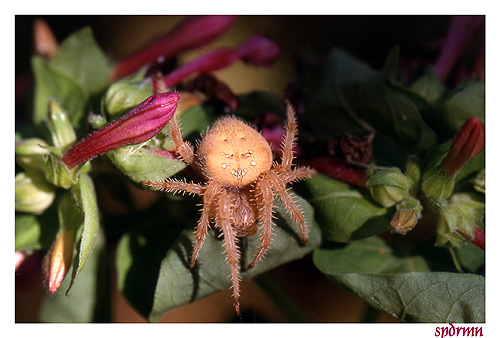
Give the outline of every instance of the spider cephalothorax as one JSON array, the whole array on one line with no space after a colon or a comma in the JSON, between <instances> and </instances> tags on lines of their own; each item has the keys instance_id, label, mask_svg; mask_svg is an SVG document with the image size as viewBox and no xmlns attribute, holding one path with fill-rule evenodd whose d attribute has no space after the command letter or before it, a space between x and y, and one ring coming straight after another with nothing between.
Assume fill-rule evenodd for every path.
<instances>
[{"instance_id":1,"label":"spider cephalothorax","mask_svg":"<svg viewBox=\"0 0 500 338\"><path fill-rule=\"evenodd\" d=\"M261 260L271 243L273 220L273 204L275 193L280 197L293 220L298 224L304 243L307 243L308 234L305 219L300 209L287 191L286 184L312 176L316 171L306 167L292 168L293 151L297 130L293 108L287 102L287 116L288 120L282 146L282 162L273 164L271 148L263 136L243 121L233 117L226 117L216 122L201 140L195 153L191 145L183 140L175 118L170 121L171 136L181 159L189 165L198 170L205 178L206 182L201 184L172 180L157 182L143 182L144 185L159 190L177 193L189 193L199 195L204 199L200 218L197 225L195 242L191 258L190 268L194 266L211 222L223 233L227 257L231 268L232 287L236 311L239 315L239 276L238 265L239 259L238 238L256 233L257 229L256 223L259 222L261 246L254 258L245 270L252 268Z\"/></svg>"}]
</instances>

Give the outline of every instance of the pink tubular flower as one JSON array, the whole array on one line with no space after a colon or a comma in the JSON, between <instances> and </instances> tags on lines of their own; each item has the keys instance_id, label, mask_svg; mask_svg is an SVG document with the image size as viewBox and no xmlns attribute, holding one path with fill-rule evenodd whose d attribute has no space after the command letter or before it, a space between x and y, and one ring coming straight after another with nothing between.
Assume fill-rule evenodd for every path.
<instances>
[{"instance_id":1,"label":"pink tubular flower","mask_svg":"<svg viewBox=\"0 0 500 338\"><path fill-rule=\"evenodd\" d=\"M467 119L458 131L453 140L443 164L443 168L445 171L447 176L449 177L459 172L466 163L481 152L483 150L485 143L485 131L484 126L480 120L476 117L472 116Z\"/></svg>"},{"instance_id":2,"label":"pink tubular flower","mask_svg":"<svg viewBox=\"0 0 500 338\"><path fill-rule=\"evenodd\" d=\"M463 52L474 36L484 25L484 16L456 16L452 18L449 30L444 44L434 68L438 77L442 81L444 81Z\"/></svg>"},{"instance_id":3,"label":"pink tubular flower","mask_svg":"<svg viewBox=\"0 0 500 338\"><path fill-rule=\"evenodd\" d=\"M156 135L160 130L164 128L175 112L179 98L179 94L170 92L150 96L150 97L122 117L91 134L68 149L62 156L62 162L70 169L94 157L113 149L124 146L144 142Z\"/></svg>"},{"instance_id":4,"label":"pink tubular flower","mask_svg":"<svg viewBox=\"0 0 500 338\"><path fill-rule=\"evenodd\" d=\"M355 186L365 188L366 186L366 172L344 165L329 157L317 157L304 163L331 177L335 179L349 184Z\"/></svg>"},{"instance_id":5,"label":"pink tubular flower","mask_svg":"<svg viewBox=\"0 0 500 338\"><path fill-rule=\"evenodd\" d=\"M242 60L250 64L263 67L269 67L281 53L280 48L272 41L260 35L255 35L235 48L222 48L211 51L190 62L183 65L164 77L165 86L170 86L175 84L192 74L197 73L209 73L226 67L237 60Z\"/></svg>"},{"instance_id":6,"label":"pink tubular flower","mask_svg":"<svg viewBox=\"0 0 500 338\"><path fill-rule=\"evenodd\" d=\"M235 16L203 16L199 17L195 17L185 20L173 30L152 44L126 58L118 63L111 75L111 82L119 78L132 73L144 65L154 61L159 57L169 58L182 51L199 47L210 42L227 30L235 20Z\"/></svg>"}]
</instances>

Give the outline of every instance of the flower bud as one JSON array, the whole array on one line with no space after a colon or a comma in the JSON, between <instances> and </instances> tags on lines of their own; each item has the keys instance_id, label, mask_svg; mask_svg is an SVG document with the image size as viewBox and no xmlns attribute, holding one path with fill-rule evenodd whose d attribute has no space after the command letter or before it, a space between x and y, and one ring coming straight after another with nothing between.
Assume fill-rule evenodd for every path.
<instances>
[{"instance_id":1,"label":"flower bud","mask_svg":"<svg viewBox=\"0 0 500 338\"><path fill-rule=\"evenodd\" d=\"M43 170L44 164L43 155L47 154L50 152L47 148L48 146L46 142L40 139L34 138L23 140L15 145L15 154L16 162L25 169L30 169Z\"/></svg>"},{"instance_id":2,"label":"flower bud","mask_svg":"<svg viewBox=\"0 0 500 338\"><path fill-rule=\"evenodd\" d=\"M45 21L41 19L37 19L34 23L33 31L34 39L34 45L35 53L39 55L43 56L49 60L52 59L57 52L58 48L58 44L53 32L49 26Z\"/></svg>"},{"instance_id":3,"label":"flower bud","mask_svg":"<svg viewBox=\"0 0 500 338\"><path fill-rule=\"evenodd\" d=\"M419 183L421 178L421 172L420 168L413 157L410 157L407 162L406 165L405 171L405 175L410 178L413 182L412 192L416 192Z\"/></svg>"},{"instance_id":4,"label":"flower bud","mask_svg":"<svg viewBox=\"0 0 500 338\"><path fill-rule=\"evenodd\" d=\"M455 136L452 142L447 155L442 166L448 177L455 175L460 171L467 162L477 155L483 150L485 143L485 131L484 126L480 120L476 117L470 116L464 123Z\"/></svg>"},{"instance_id":5,"label":"flower bud","mask_svg":"<svg viewBox=\"0 0 500 338\"><path fill-rule=\"evenodd\" d=\"M422 183L422 190L427 198L434 200L440 200L448 198L452 194L455 182L455 176L447 176L444 170L440 167L435 167L426 171L423 176Z\"/></svg>"},{"instance_id":6,"label":"flower bud","mask_svg":"<svg viewBox=\"0 0 500 338\"><path fill-rule=\"evenodd\" d=\"M64 149L76 141L76 135L73 127L67 115L60 106L53 98L49 99L48 120L48 127L51 133L52 138L52 142L55 148Z\"/></svg>"},{"instance_id":7,"label":"flower bud","mask_svg":"<svg viewBox=\"0 0 500 338\"><path fill-rule=\"evenodd\" d=\"M77 183L79 174L83 166L74 167L70 169L63 163L61 159L61 155L54 152L52 152L44 156L44 165L45 177L47 181L56 186L66 189L68 189L72 186ZM89 170L89 165L85 167Z\"/></svg>"},{"instance_id":8,"label":"flower bud","mask_svg":"<svg viewBox=\"0 0 500 338\"><path fill-rule=\"evenodd\" d=\"M77 231L82 226L84 218L80 210L76 207L75 203L70 192L64 192L58 202L58 218L60 230L45 257L43 263L43 270L44 280L50 293L56 293L61 284L72 263Z\"/></svg>"},{"instance_id":9,"label":"flower bud","mask_svg":"<svg viewBox=\"0 0 500 338\"><path fill-rule=\"evenodd\" d=\"M440 210L437 223L437 234L436 245L443 245L449 242L456 247L461 246L465 241L464 236L474 238L475 230L473 230L477 227L483 228L483 220L485 209L484 202L476 195L469 193L454 194L450 199L449 204L444 205Z\"/></svg>"},{"instance_id":10,"label":"flower bud","mask_svg":"<svg viewBox=\"0 0 500 338\"><path fill-rule=\"evenodd\" d=\"M396 204L396 213L392 219L390 223L392 230L397 233L401 234L405 234L414 228L421 217L421 213L423 208L419 200L412 198L408 198Z\"/></svg>"},{"instance_id":11,"label":"flower bud","mask_svg":"<svg viewBox=\"0 0 500 338\"><path fill-rule=\"evenodd\" d=\"M485 171L483 168L476 176L473 181L473 185L475 190L482 193L485 193Z\"/></svg>"},{"instance_id":12,"label":"flower bud","mask_svg":"<svg viewBox=\"0 0 500 338\"><path fill-rule=\"evenodd\" d=\"M62 157L62 161L70 170L76 166L94 157L113 149L128 145L136 144L144 142L150 139L163 129L175 112L179 98L179 94L170 92L153 95L151 96L135 108L120 118L91 134L74 145L65 152Z\"/></svg>"},{"instance_id":13,"label":"flower bud","mask_svg":"<svg viewBox=\"0 0 500 338\"><path fill-rule=\"evenodd\" d=\"M76 231L72 229L62 229L58 234L45 257L43 263L43 267L44 279L49 292L53 294L57 291L70 267L73 259L73 255Z\"/></svg>"},{"instance_id":14,"label":"flower bud","mask_svg":"<svg viewBox=\"0 0 500 338\"><path fill-rule=\"evenodd\" d=\"M25 212L37 214L41 214L53 203L55 196L55 188L44 179L42 172L31 171L27 172L18 173L15 177L15 210L19 212Z\"/></svg>"},{"instance_id":15,"label":"flower bud","mask_svg":"<svg viewBox=\"0 0 500 338\"><path fill-rule=\"evenodd\" d=\"M164 77L164 82L166 87L172 86L187 77L195 73L209 73L223 68L238 60L242 60L250 64L262 67L269 67L277 58L281 52L278 46L270 40L262 36L253 36L248 40L235 48L221 48L210 51L196 59L183 65Z\"/></svg>"},{"instance_id":16,"label":"flower bud","mask_svg":"<svg viewBox=\"0 0 500 338\"><path fill-rule=\"evenodd\" d=\"M402 173L399 168L393 168L389 169L384 169L374 172L367 180L366 184L374 200L386 207L390 207L394 205L398 202L406 198L408 195L413 183L412 180Z\"/></svg>"},{"instance_id":17,"label":"flower bud","mask_svg":"<svg viewBox=\"0 0 500 338\"><path fill-rule=\"evenodd\" d=\"M105 95L104 100L105 110L112 118L118 116L124 112L136 106L153 94L152 89L151 81L147 80L140 82L133 82L128 79L124 79L117 82L110 86Z\"/></svg>"},{"instance_id":18,"label":"flower bud","mask_svg":"<svg viewBox=\"0 0 500 338\"><path fill-rule=\"evenodd\" d=\"M191 18L185 20L173 30L153 43L126 58L118 63L111 76L111 80L113 81L121 77L132 73L141 67L147 64L155 61L160 57L169 58L180 52L202 46L210 42L227 30L235 20L235 16L215 16L203 16Z\"/></svg>"}]
</instances>

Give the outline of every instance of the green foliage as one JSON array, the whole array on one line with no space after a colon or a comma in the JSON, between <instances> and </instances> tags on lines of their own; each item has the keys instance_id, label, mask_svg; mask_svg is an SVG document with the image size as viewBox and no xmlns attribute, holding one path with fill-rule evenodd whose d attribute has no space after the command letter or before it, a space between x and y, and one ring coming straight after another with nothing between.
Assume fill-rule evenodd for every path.
<instances>
[{"instance_id":1,"label":"green foliage","mask_svg":"<svg viewBox=\"0 0 500 338\"><path fill-rule=\"evenodd\" d=\"M383 70L375 70L341 50L332 48L321 68L304 76L305 105L307 113L299 116L304 153L314 156L319 144L331 141L335 135L349 133L357 135L375 131L374 151L375 163L369 168L366 188L353 187L321 173L296 185L296 199L302 208L310 230L307 247L302 242L297 229L278 197L275 202L276 216L272 244L262 262L240 276L244 279L267 278L266 272L312 253L314 265L330 279L355 293L373 307L407 321L422 322L484 322L484 252L471 244L465 245L476 229L484 230L485 152L470 160L452 180L442 177L441 165L448 152L453 135L467 117L477 114L484 123L484 82L470 82L453 90L447 89L431 70L407 87L398 82L398 51L397 47L389 53ZM194 269L188 268L199 211L193 198L162 194L157 202L141 209L134 204L138 199L134 192L141 182L191 175L183 162L175 159L168 126L149 141L112 150L105 155L69 170L60 159L65 149L85 134L87 113L95 108L100 113L90 120L94 129L120 117L152 94L152 80L142 70L115 83L108 83L112 65L87 28L75 33L62 43L55 57L50 62L36 55L31 59L35 80L33 124L38 129L34 138L20 130L16 134L16 192L15 249L26 252L49 249L62 226L76 231L72 267L60 288L67 291L44 297L40 319L49 322L109 321L109 252L116 247L117 284L126 299L144 318L154 322L170 310L228 288L230 271L224 253L224 245L216 230L210 229ZM281 98L260 89L239 96L239 107L233 114L254 122L263 114L274 113L284 116L285 106ZM208 100L178 114L184 137L194 142L224 112ZM419 219L433 224L430 231L421 235L424 243L412 240L412 232L404 236L389 232L394 215L405 210L415 210L414 228L419 228ZM261 243L257 233L241 240L242 264L249 264ZM122 218L107 214L103 207L113 195L120 195L120 200L131 210Z\"/></svg>"},{"instance_id":2,"label":"green foliage","mask_svg":"<svg viewBox=\"0 0 500 338\"><path fill-rule=\"evenodd\" d=\"M158 220L152 220L149 226L134 229L129 235L123 237L119 244L117 257L118 285L131 304L145 317L152 321L156 321L167 311L229 287L231 282L229 278L230 270L225 257L222 240L211 230L200 252L198 263L193 270L188 268L195 234L192 229L183 230L183 220L178 218L161 219L161 215L157 215ZM265 259L248 272L242 274L242 279L249 279L290 261L300 258L320 245L320 233L316 227L312 225L307 247L303 245L299 233L281 202L276 200L278 218L274 233L272 245L268 251ZM256 234L245 238L243 263L249 264L261 243ZM305 217L309 224L314 224L312 207L303 199L297 196L296 199L304 210ZM194 227L197 219L192 217L188 219ZM158 233L163 234L159 239Z\"/></svg>"}]
</instances>

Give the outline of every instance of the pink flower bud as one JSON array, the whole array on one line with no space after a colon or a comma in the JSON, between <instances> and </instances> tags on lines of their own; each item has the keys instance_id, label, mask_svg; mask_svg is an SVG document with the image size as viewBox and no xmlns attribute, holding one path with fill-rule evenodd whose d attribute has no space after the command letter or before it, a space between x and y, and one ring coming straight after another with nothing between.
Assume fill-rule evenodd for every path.
<instances>
[{"instance_id":1,"label":"pink flower bud","mask_svg":"<svg viewBox=\"0 0 500 338\"><path fill-rule=\"evenodd\" d=\"M270 66L280 54L280 49L275 43L262 36L253 36L248 40L235 48L222 48L213 50L188 63L183 65L164 77L165 86L171 86L179 82L190 75L196 73L209 73L226 67L235 61L242 60L246 62L257 66L266 67Z\"/></svg>"},{"instance_id":2,"label":"pink flower bud","mask_svg":"<svg viewBox=\"0 0 500 338\"><path fill-rule=\"evenodd\" d=\"M199 47L204 45L210 42L227 30L235 20L235 16L203 16L191 18L185 20L173 30L152 44L133 54L118 63L111 76L111 81L132 73L144 65L154 61L159 57L169 58L182 51Z\"/></svg>"},{"instance_id":3,"label":"pink flower bud","mask_svg":"<svg viewBox=\"0 0 500 338\"><path fill-rule=\"evenodd\" d=\"M50 249L47 253L44 259L43 266L44 280L49 292L53 294L57 291L70 267L72 262L76 230L72 229L63 229L57 236Z\"/></svg>"},{"instance_id":4,"label":"pink flower bud","mask_svg":"<svg viewBox=\"0 0 500 338\"><path fill-rule=\"evenodd\" d=\"M443 168L445 171L447 176L449 177L458 173L467 162L477 155L483 150L485 143L485 131L484 126L478 118L472 116L467 119L458 131L453 140L443 164Z\"/></svg>"},{"instance_id":5,"label":"pink flower bud","mask_svg":"<svg viewBox=\"0 0 500 338\"><path fill-rule=\"evenodd\" d=\"M164 128L175 112L179 98L179 94L170 92L153 95L140 104L125 115L111 123L91 134L68 149L62 156L62 162L70 169L94 157L113 149L127 145L135 144L147 141Z\"/></svg>"}]
</instances>

